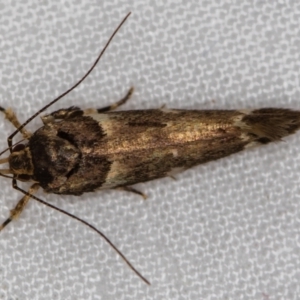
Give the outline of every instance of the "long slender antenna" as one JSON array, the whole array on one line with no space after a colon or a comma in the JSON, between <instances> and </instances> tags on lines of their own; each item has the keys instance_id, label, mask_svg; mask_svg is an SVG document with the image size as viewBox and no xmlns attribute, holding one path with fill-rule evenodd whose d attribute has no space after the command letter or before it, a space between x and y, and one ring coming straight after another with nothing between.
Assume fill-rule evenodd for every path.
<instances>
[{"instance_id":1,"label":"long slender antenna","mask_svg":"<svg viewBox=\"0 0 300 300\"><path fill-rule=\"evenodd\" d=\"M90 224L86 221L70 213L51 204L29 193L17 186L15 179L13 182L13 187L21 192L26 195L28 195L35 200L41 203L70 217L82 223L98 233L117 253L126 263L133 272L139 277L148 285L150 285L150 283L145 277L141 275L141 273L134 268L134 267L119 249L100 231L97 228Z\"/></svg>"},{"instance_id":2,"label":"long slender antenna","mask_svg":"<svg viewBox=\"0 0 300 300\"><path fill-rule=\"evenodd\" d=\"M12 140L14 136L30 122L37 116L42 112L69 93L82 83L92 71L95 67L106 50L112 40L118 31L122 26L125 22L131 13L132 12L129 12L115 30L98 56L94 63L88 71L79 81L66 91L46 105L32 116L26 121L16 130L8 137L8 145L10 149L12 145Z\"/></svg>"}]
</instances>

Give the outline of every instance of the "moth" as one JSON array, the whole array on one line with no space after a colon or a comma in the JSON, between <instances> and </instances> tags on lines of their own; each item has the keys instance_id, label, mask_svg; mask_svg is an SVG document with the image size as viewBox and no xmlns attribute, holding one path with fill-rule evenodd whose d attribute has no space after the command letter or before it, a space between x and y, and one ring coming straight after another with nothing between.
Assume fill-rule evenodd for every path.
<instances>
[{"instance_id":1,"label":"moth","mask_svg":"<svg viewBox=\"0 0 300 300\"><path fill-rule=\"evenodd\" d=\"M248 110L185 110L164 108L144 110L114 111L129 99L133 91L132 87L125 97L114 104L104 108L83 110L75 106L65 109L61 109L41 117L43 125L32 134L24 127L42 112L78 86L93 70L116 33L130 15L130 12L123 20L114 32L90 69L75 85L41 109L21 125L12 110L0 108L4 115L17 128L8 138L8 148L1 153L10 152L8 156L0 160L1 164L8 163L8 168L0 170L0 176L11 178L13 187L25 195L11 211L10 217L1 225L0 230L19 216L30 198L57 210L87 225L103 237L117 252L140 278L149 285L148 280L140 274L106 236L89 223L34 196L39 187L48 193L79 196L87 192L93 192L103 189L120 189L145 196L131 186L134 184L173 175L194 166L224 157L246 149L276 141L297 131L300 127L300 112L279 108L267 108ZM22 190L17 184L18 180L33 183L28 191ZM23 136L23 140L13 144L13 138L19 131Z\"/></svg>"}]
</instances>

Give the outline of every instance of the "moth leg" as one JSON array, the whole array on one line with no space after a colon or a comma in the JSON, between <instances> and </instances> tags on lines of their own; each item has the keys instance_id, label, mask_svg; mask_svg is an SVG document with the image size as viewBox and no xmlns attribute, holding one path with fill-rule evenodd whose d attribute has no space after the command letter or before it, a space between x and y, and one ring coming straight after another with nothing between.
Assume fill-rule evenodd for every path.
<instances>
[{"instance_id":1,"label":"moth leg","mask_svg":"<svg viewBox=\"0 0 300 300\"><path fill-rule=\"evenodd\" d=\"M120 99L120 100L113 104L102 108L94 109L88 109L84 110L84 114L87 115L98 113L101 113L109 111L114 110L124 104L129 100L133 93L134 89L132 86L127 93L124 98Z\"/></svg>"},{"instance_id":2,"label":"moth leg","mask_svg":"<svg viewBox=\"0 0 300 300\"><path fill-rule=\"evenodd\" d=\"M81 115L82 115L82 110L78 107L73 106L66 109L60 109L49 114L40 117L42 121L45 125L53 122L56 120L62 119L66 119L72 117L73 117L78 114Z\"/></svg>"},{"instance_id":3,"label":"moth leg","mask_svg":"<svg viewBox=\"0 0 300 300\"><path fill-rule=\"evenodd\" d=\"M146 195L143 193L129 186L124 186L126 187L120 187L116 188L116 189L125 191L134 193L139 195L143 197L145 201L147 199L147 195Z\"/></svg>"},{"instance_id":4,"label":"moth leg","mask_svg":"<svg viewBox=\"0 0 300 300\"><path fill-rule=\"evenodd\" d=\"M22 126L21 125L12 109L8 108L9 109L5 109L2 107L0 107L0 111L4 113L6 119L11 122L13 126L17 129L18 129ZM24 139L29 139L32 135L31 133L24 128L23 127L20 131Z\"/></svg>"},{"instance_id":5,"label":"moth leg","mask_svg":"<svg viewBox=\"0 0 300 300\"><path fill-rule=\"evenodd\" d=\"M70 118L78 115L82 115L82 110L78 107L73 106L67 109L61 109L53 112L47 115L42 116L41 119L42 121L45 125L54 122L55 120L64 119ZM120 100L117 102L109 106L103 108L95 109L87 109L83 111L84 115L87 115L100 113L116 109L118 107L124 104L128 101L132 94L135 88L131 87L125 97Z\"/></svg>"},{"instance_id":6,"label":"moth leg","mask_svg":"<svg viewBox=\"0 0 300 300\"><path fill-rule=\"evenodd\" d=\"M15 208L10 211L10 216L0 227L0 231L5 227L12 221L16 219L21 213L27 204L32 194L36 193L39 188L39 184L36 183L32 185L28 191L28 194L26 195L20 200L19 201L15 207Z\"/></svg>"},{"instance_id":7,"label":"moth leg","mask_svg":"<svg viewBox=\"0 0 300 300\"><path fill-rule=\"evenodd\" d=\"M131 87L125 96L126 97L124 97L115 103L109 106L105 106L107 107L97 109L98 114L99 113L108 111L113 110L114 110L127 102L131 97L133 93L134 89L135 88Z\"/></svg>"}]
</instances>

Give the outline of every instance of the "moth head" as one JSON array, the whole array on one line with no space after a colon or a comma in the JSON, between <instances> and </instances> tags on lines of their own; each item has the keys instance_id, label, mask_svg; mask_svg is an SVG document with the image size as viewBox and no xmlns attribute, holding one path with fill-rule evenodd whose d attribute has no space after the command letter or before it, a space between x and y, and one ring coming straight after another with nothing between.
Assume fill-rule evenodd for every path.
<instances>
[{"instance_id":1,"label":"moth head","mask_svg":"<svg viewBox=\"0 0 300 300\"><path fill-rule=\"evenodd\" d=\"M26 181L29 180L31 175L33 175L33 168L32 159L29 147L23 144L17 144L13 149L8 159L10 173L17 176L18 179Z\"/></svg>"}]
</instances>

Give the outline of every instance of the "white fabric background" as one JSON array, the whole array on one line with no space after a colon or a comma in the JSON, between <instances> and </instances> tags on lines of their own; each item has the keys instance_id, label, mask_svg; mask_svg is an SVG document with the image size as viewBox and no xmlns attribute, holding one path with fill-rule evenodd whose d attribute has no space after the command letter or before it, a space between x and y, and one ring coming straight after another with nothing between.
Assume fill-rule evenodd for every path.
<instances>
[{"instance_id":1,"label":"white fabric background","mask_svg":"<svg viewBox=\"0 0 300 300\"><path fill-rule=\"evenodd\" d=\"M134 265L152 284L149 288L137 277L97 234L73 220L32 201L19 219L0 233L0 299L263 299L300 299L300 242L299 238L300 208L300 134L288 138L283 142L255 149L198 167L177 176L177 181L168 178L138 185L149 196L147 201L125 192L109 191L74 197L38 194L46 200L83 218L102 230L123 252ZM13 107L22 122L49 101L69 87L85 73L113 31L128 11L134 12L116 37L98 66L89 78L75 91L48 111L79 104L82 108L106 106L123 96L132 84L136 93L124 109L155 108L165 104L169 107L203 109L249 108L276 106L300 109L300 1L251 1L247 0L203 1L116 0L102 1L85 0L23 1L1 0L0 5L0 105ZM12 190L9 180L1 179L0 217L3 222L22 194ZM6 138L12 131L12 126L3 120L1 126L1 148L6 148ZM41 124L38 119L28 127L33 130Z\"/></svg>"}]
</instances>

